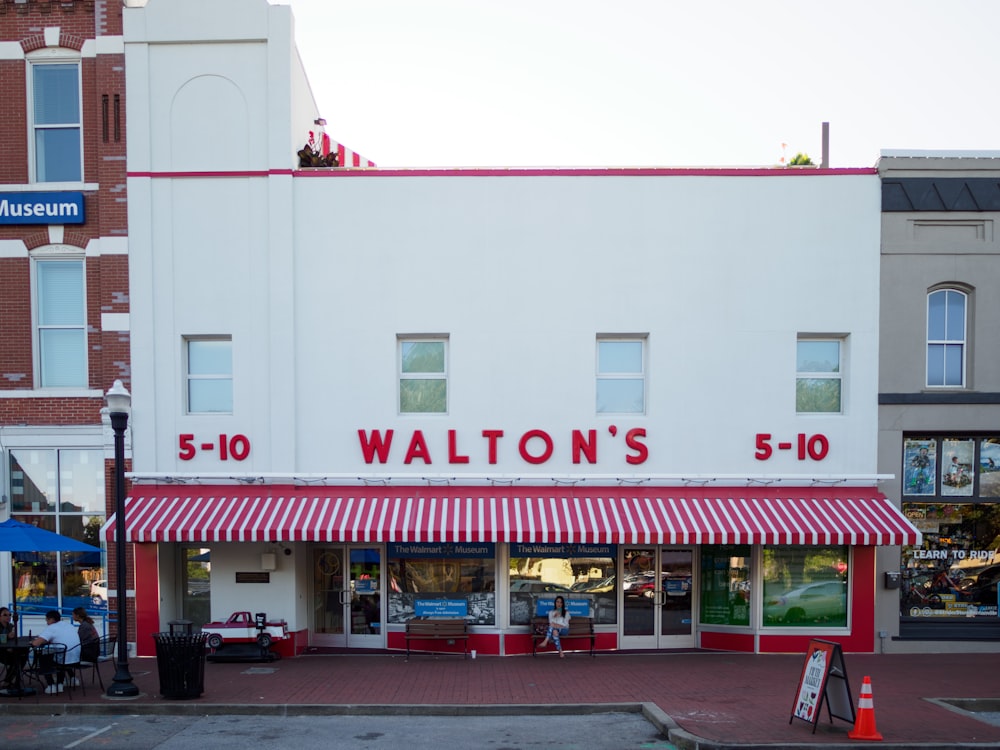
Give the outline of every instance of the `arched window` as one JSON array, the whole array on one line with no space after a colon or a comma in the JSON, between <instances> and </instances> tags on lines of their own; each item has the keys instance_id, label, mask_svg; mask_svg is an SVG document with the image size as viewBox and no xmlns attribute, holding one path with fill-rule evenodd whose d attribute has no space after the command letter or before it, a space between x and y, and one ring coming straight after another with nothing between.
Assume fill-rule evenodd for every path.
<instances>
[{"instance_id":1,"label":"arched window","mask_svg":"<svg viewBox=\"0 0 1000 750\"><path fill-rule=\"evenodd\" d=\"M968 294L954 289L942 289L931 292L927 299L927 378L926 382L928 387L965 387L965 363L967 328L967 314Z\"/></svg>"}]
</instances>

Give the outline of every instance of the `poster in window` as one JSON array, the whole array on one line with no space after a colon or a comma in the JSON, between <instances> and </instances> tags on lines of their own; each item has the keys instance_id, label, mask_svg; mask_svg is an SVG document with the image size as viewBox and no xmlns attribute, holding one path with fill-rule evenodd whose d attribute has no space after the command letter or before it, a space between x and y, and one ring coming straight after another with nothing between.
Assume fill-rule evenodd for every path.
<instances>
[{"instance_id":1,"label":"poster in window","mask_svg":"<svg viewBox=\"0 0 1000 750\"><path fill-rule=\"evenodd\" d=\"M903 471L904 481L903 494L914 496L933 496L935 492L936 458L936 441L932 439L909 439L904 442Z\"/></svg>"},{"instance_id":2,"label":"poster in window","mask_svg":"<svg viewBox=\"0 0 1000 750\"><path fill-rule=\"evenodd\" d=\"M944 439L942 443L941 482L941 495L946 496L959 496L968 497L972 496L975 475L974 460L974 440L954 440Z\"/></svg>"},{"instance_id":3,"label":"poster in window","mask_svg":"<svg viewBox=\"0 0 1000 750\"><path fill-rule=\"evenodd\" d=\"M995 437L983 439L980 444L979 481L979 497L1000 497L1000 438Z\"/></svg>"}]
</instances>

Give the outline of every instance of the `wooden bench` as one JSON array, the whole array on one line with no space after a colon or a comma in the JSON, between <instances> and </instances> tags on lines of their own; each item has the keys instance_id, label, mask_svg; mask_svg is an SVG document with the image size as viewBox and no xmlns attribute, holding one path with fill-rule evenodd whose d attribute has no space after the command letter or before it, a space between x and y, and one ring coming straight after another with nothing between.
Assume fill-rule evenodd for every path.
<instances>
[{"instance_id":1,"label":"wooden bench","mask_svg":"<svg viewBox=\"0 0 1000 750\"><path fill-rule=\"evenodd\" d=\"M565 641L569 639L589 639L589 652L591 656L595 656L595 637L592 618L578 617L571 617L568 635L559 636L565 651L566 647ZM537 617L532 619L532 650L533 656L537 655L538 645L545 640L548 623L548 617Z\"/></svg>"},{"instance_id":2,"label":"wooden bench","mask_svg":"<svg viewBox=\"0 0 1000 750\"><path fill-rule=\"evenodd\" d=\"M463 641L464 653L463 658L467 657L469 632L466 621L462 619L418 619L414 618L407 621L405 634L407 661L410 654L410 644L412 640L425 641L443 641L450 642Z\"/></svg>"}]
</instances>

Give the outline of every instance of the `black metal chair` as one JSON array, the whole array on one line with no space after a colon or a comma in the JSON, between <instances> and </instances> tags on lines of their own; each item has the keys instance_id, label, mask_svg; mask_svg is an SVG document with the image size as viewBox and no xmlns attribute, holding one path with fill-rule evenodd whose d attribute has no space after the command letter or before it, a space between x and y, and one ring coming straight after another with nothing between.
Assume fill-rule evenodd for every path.
<instances>
[{"instance_id":1,"label":"black metal chair","mask_svg":"<svg viewBox=\"0 0 1000 750\"><path fill-rule=\"evenodd\" d=\"M82 671L91 668L91 684L93 685L95 673L102 690L104 689L103 679L100 670L100 664L114 661L117 642L116 637L107 635L100 638L96 649L90 650L84 646L78 670L81 674L81 683L83 682Z\"/></svg>"},{"instance_id":2,"label":"black metal chair","mask_svg":"<svg viewBox=\"0 0 1000 750\"><path fill-rule=\"evenodd\" d=\"M33 648L24 675L30 681L34 681L39 685L40 691L49 694L68 692L72 698L72 685L67 685L64 678L67 673L66 659L67 647L63 644L47 644Z\"/></svg>"},{"instance_id":3,"label":"black metal chair","mask_svg":"<svg viewBox=\"0 0 1000 750\"><path fill-rule=\"evenodd\" d=\"M98 654L98 642L94 641L87 645L81 644L80 647L69 650L66 655L66 660L63 665L63 670L65 677L64 684L71 688L80 687L85 697L86 693L85 686L84 670L90 667L89 661Z\"/></svg>"}]
</instances>

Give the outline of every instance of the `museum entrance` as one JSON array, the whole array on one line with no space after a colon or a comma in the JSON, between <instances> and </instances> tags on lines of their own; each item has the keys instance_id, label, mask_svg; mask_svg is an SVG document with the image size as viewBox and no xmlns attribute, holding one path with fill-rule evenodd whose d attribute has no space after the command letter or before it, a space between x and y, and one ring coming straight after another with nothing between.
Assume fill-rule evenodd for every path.
<instances>
[{"instance_id":1,"label":"museum entrance","mask_svg":"<svg viewBox=\"0 0 1000 750\"><path fill-rule=\"evenodd\" d=\"M341 545L316 547L312 551L313 587L313 615L311 645L323 647L385 648L382 579L382 545Z\"/></svg>"},{"instance_id":2,"label":"museum entrance","mask_svg":"<svg viewBox=\"0 0 1000 750\"><path fill-rule=\"evenodd\" d=\"M690 648L694 646L693 612L694 606L695 555L693 547L624 547L622 551L622 609L620 646L624 649L647 649Z\"/></svg>"}]
</instances>

